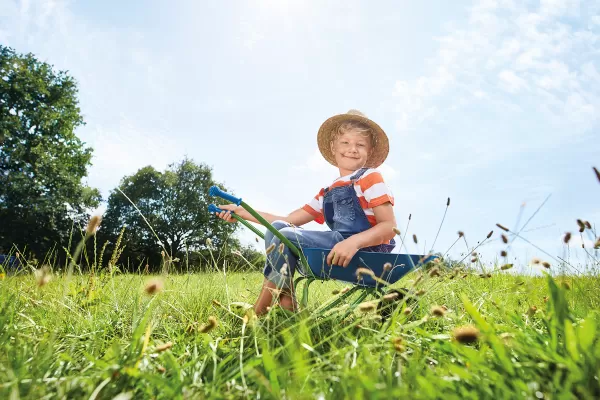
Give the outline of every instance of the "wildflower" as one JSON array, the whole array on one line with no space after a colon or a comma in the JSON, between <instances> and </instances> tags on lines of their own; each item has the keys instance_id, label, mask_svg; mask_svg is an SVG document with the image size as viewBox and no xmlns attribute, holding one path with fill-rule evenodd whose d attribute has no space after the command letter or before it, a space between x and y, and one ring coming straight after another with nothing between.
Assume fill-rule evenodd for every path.
<instances>
[{"instance_id":1,"label":"wildflower","mask_svg":"<svg viewBox=\"0 0 600 400\"><path fill-rule=\"evenodd\" d=\"M446 310L443 308L439 306L432 306L430 311L433 316L437 317L441 317L445 316Z\"/></svg>"},{"instance_id":2,"label":"wildflower","mask_svg":"<svg viewBox=\"0 0 600 400\"><path fill-rule=\"evenodd\" d=\"M386 301L392 301L399 297L399 293L395 292L393 292L388 294L387 294L383 296L383 299Z\"/></svg>"},{"instance_id":3,"label":"wildflower","mask_svg":"<svg viewBox=\"0 0 600 400\"><path fill-rule=\"evenodd\" d=\"M270 243L272 244L268 246L265 252L268 255L269 254L275 249L276 245L274 243Z\"/></svg>"},{"instance_id":4,"label":"wildflower","mask_svg":"<svg viewBox=\"0 0 600 400\"><path fill-rule=\"evenodd\" d=\"M548 295L547 297L546 295L543 299L544 303L547 303L549 299Z\"/></svg>"},{"instance_id":5,"label":"wildflower","mask_svg":"<svg viewBox=\"0 0 600 400\"><path fill-rule=\"evenodd\" d=\"M358 309L362 312L368 312L374 310L376 306L375 305L373 302L364 302L358 305Z\"/></svg>"},{"instance_id":6,"label":"wildflower","mask_svg":"<svg viewBox=\"0 0 600 400\"><path fill-rule=\"evenodd\" d=\"M332 289L332 294L335 295L339 294L340 292L340 290L338 289L334 289L333 291Z\"/></svg>"},{"instance_id":7,"label":"wildflower","mask_svg":"<svg viewBox=\"0 0 600 400\"><path fill-rule=\"evenodd\" d=\"M530 317L531 317L536 314L537 310L537 307L534 305L530 307L527 313Z\"/></svg>"},{"instance_id":8,"label":"wildflower","mask_svg":"<svg viewBox=\"0 0 600 400\"><path fill-rule=\"evenodd\" d=\"M487 275L487 278L491 278L492 276L491 272L490 274L489 272Z\"/></svg>"},{"instance_id":9,"label":"wildflower","mask_svg":"<svg viewBox=\"0 0 600 400\"><path fill-rule=\"evenodd\" d=\"M474 343L478 341L480 335L480 331L475 327L471 325L466 326L458 327L453 330L452 334L455 340L463 344L470 344Z\"/></svg>"},{"instance_id":10,"label":"wildflower","mask_svg":"<svg viewBox=\"0 0 600 400\"><path fill-rule=\"evenodd\" d=\"M476 257L474 257L471 259L471 263L476 263L478 261Z\"/></svg>"},{"instance_id":11,"label":"wildflower","mask_svg":"<svg viewBox=\"0 0 600 400\"><path fill-rule=\"evenodd\" d=\"M6 276L5 273L0 273L0 280L4 280Z\"/></svg>"},{"instance_id":12,"label":"wildflower","mask_svg":"<svg viewBox=\"0 0 600 400\"><path fill-rule=\"evenodd\" d=\"M209 332L218 326L218 324L217 320L214 316L210 316L207 321L207 323L202 325L199 330L199 332L203 333L207 333Z\"/></svg>"},{"instance_id":13,"label":"wildflower","mask_svg":"<svg viewBox=\"0 0 600 400\"><path fill-rule=\"evenodd\" d=\"M600 237L598 237L594 245L594 249L600 249Z\"/></svg>"},{"instance_id":14,"label":"wildflower","mask_svg":"<svg viewBox=\"0 0 600 400\"><path fill-rule=\"evenodd\" d=\"M493 234L493 230L489 232L486 238L487 239L489 239Z\"/></svg>"},{"instance_id":15,"label":"wildflower","mask_svg":"<svg viewBox=\"0 0 600 400\"><path fill-rule=\"evenodd\" d=\"M94 235L99 227L101 223L102 219L102 217L98 215L93 215L90 219L86 228L86 235L89 236Z\"/></svg>"},{"instance_id":16,"label":"wildflower","mask_svg":"<svg viewBox=\"0 0 600 400\"><path fill-rule=\"evenodd\" d=\"M438 277L440 276L440 272L438 268L432 268L430 272L429 271L429 276L432 277Z\"/></svg>"},{"instance_id":17,"label":"wildflower","mask_svg":"<svg viewBox=\"0 0 600 400\"><path fill-rule=\"evenodd\" d=\"M563 281L562 283L562 287L567 290L570 290L571 289L571 285L566 281Z\"/></svg>"},{"instance_id":18,"label":"wildflower","mask_svg":"<svg viewBox=\"0 0 600 400\"><path fill-rule=\"evenodd\" d=\"M365 275L373 277L375 276L373 272L370 269L361 267L356 269L356 275L358 280L362 279L362 276Z\"/></svg>"},{"instance_id":19,"label":"wildflower","mask_svg":"<svg viewBox=\"0 0 600 400\"><path fill-rule=\"evenodd\" d=\"M502 234L501 237L502 240L504 244L507 244L508 243L508 239L506 235Z\"/></svg>"},{"instance_id":20,"label":"wildflower","mask_svg":"<svg viewBox=\"0 0 600 400\"><path fill-rule=\"evenodd\" d=\"M52 278L50 267L46 265L45 264L42 268L38 269L35 270L34 275L38 286L40 287L44 286L49 283Z\"/></svg>"},{"instance_id":21,"label":"wildflower","mask_svg":"<svg viewBox=\"0 0 600 400\"><path fill-rule=\"evenodd\" d=\"M589 221L584 221L584 224L587 229L592 229L591 225Z\"/></svg>"},{"instance_id":22,"label":"wildflower","mask_svg":"<svg viewBox=\"0 0 600 400\"><path fill-rule=\"evenodd\" d=\"M396 337L398 338L394 338L392 342L393 342L394 349L399 352L405 351L404 350L405 348L403 344L403 339L400 337Z\"/></svg>"},{"instance_id":23,"label":"wildflower","mask_svg":"<svg viewBox=\"0 0 600 400\"><path fill-rule=\"evenodd\" d=\"M549 263L545 261L543 263L542 261L542 266L547 269L551 268L550 267L550 263Z\"/></svg>"},{"instance_id":24,"label":"wildflower","mask_svg":"<svg viewBox=\"0 0 600 400\"><path fill-rule=\"evenodd\" d=\"M503 250L500 252L500 255L503 257L507 257L507 251Z\"/></svg>"},{"instance_id":25,"label":"wildflower","mask_svg":"<svg viewBox=\"0 0 600 400\"><path fill-rule=\"evenodd\" d=\"M166 368L163 366L159 365L158 364L157 369L160 373L164 373L166 372Z\"/></svg>"},{"instance_id":26,"label":"wildflower","mask_svg":"<svg viewBox=\"0 0 600 400\"><path fill-rule=\"evenodd\" d=\"M496 226L503 230L507 232L510 230L501 224L497 223Z\"/></svg>"},{"instance_id":27,"label":"wildflower","mask_svg":"<svg viewBox=\"0 0 600 400\"><path fill-rule=\"evenodd\" d=\"M425 294L427 292L423 289L420 289L420 290L416 292L417 297L418 296L421 296Z\"/></svg>"},{"instance_id":28,"label":"wildflower","mask_svg":"<svg viewBox=\"0 0 600 400\"><path fill-rule=\"evenodd\" d=\"M577 219L576 221L579 227L579 233L584 232L584 231L586 227L584 223L581 219Z\"/></svg>"},{"instance_id":29,"label":"wildflower","mask_svg":"<svg viewBox=\"0 0 600 400\"><path fill-rule=\"evenodd\" d=\"M212 240L210 238L206 238L206 241L205 242L208 247L212 247L213 245Z\"/></svg>"},{"instance_id":30,"label":"wildflower","mask_svg":"<svg viewBox=\"0 0 600 400\"><path fill-rule=\"evenodd\" d=\"M288 275L288 267L287 263L284 263L281 268L280 271L281 274L284 275Z\"/></svg>"},{"instance_id":31,"label":"wildflower","mask_svg":"<svg viewBox=\"0 0 600 400\"><path fill-rule=\"evenodd\" d=\"M418 240L416 234L413 234L413 240L415 244L418 244Z\"/></svg>"},{"instance_id":32,"label":"wildflower","mask_svg":"<svg viewBox=\"0 0 600 400\"><path fill-rule=\"evenodd\" d=\"M281 254L283 254L285 247L284 243L280 243L278 248L278 252Z\"/></svg>"},{"instance_id":33,"label":"wildflower","mask_svg":"<svg viewBox=\"0 0 600 400\"><path fill-rule=\"evenodd\" d=\"M565 244L568 244L571 239L571 234L570 232L566 232L564 237L563 240Z\"/></svg>"},{"instance_id":34,"label":"wildflower","mask_svg":"<svg viewBox=\"0 0 600 400\"><path fill-rule=\"evenodd\" d=\"M173 346L173 344L172 342L168 342L166 343L165 343L156 347L155 349L155 353L159 353L165 351L169 349Z\"/></svg>"},{"instance_id":35,"label":"wildflower","mask_svg":"<svg viewBox=\"0 0 600 400\"><path fill-rule=\"evenodd\" d=\"M541 263L541 260L538 258L533 258L531 262L532 264L537 265Z\"/></svg>"},{"instance_id":36,"label":"wildflower","mask_svg":"<svg viewBox=\"0 0 600 400\"><path fill-rule=\"evenodd\" d=\"M412 311L413 310L409 307L407 307L403 310L403 314L405 315L409 315Z\"/></svg>"},{"instance_id":37,"label":"wildflower","mask_svg":"<svg viewBox=\"0 0 600 400\"><path fill-rule=\"evenodd\" d=\"M394 227L392 228L394 232L396 235L400 235L401 233L400 229L396 227Z\"/></svg>"},{"instance_id":38,"label":"wildflower","mask_svg":"<svg viewBox=\"0 0 600 400\"><path fill-rule=\"evenodd\" d=\"M464 232L462 231L458 231L457 233L459 237L460 238L464 236Z\"/></svg>"},{"instance_id":39,"label":"wildflower","mask_svg":"<svg viewBox=\"0 0 600 400\"><path fill-rule=\"evenodd\" d=\"M502 265L500 269L503 270L507 270L512 268L513 266L513 264L506 264Z\"/></svg>"},{"instance_id":40,"label":"wildflower","mask_svg":"<svg viewBox=\"0 0 600 400\"><path fill-rule=\"evenodd\" d=\"M384 264L383 269L384 272L390 271L392 268L392 264L388 262Z\"/></svg>"},{"instance_id":41,"label":"wildflower","mask_svg":"<svg viewBox=\"0 0 600 400\"><path fill-rule=\"evenodd\" d=\"M163 281L159 279L153 279L149 281L148 282L145 287L145 292L149 295L153 295L158 293L163 290L164 285Z\"/></svg>"},{"instance_id":42,"label":"wildflower","mask_svg":"<svg viewBox=\"0 0 600 400\"><path fill-rule=\"evenodd\" d=\"M345 287L339 292L342 294L343 294L349 291L350 289L349 287Z\"/></svg>"}]
</instances>

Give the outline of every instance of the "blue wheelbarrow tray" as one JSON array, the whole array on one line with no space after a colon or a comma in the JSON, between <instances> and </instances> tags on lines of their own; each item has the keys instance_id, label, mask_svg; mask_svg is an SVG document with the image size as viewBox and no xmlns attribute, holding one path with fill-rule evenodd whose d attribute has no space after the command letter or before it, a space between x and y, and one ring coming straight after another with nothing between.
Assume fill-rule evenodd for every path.
<instances>
[{"instance_id":1,"label":"blue wheelbarrow tray","mask_svg":"<svg viewBox=\"0 0 600 400\"><path fill-rule=\"evenodd\" d=\"M436 256L429 256L389 253L358 251L352 259L347 267L335 265L327 265L326 259L331 250L319 248L304 248L302 251L308 263L313 276L301 266L298 269L299 274L304 277L308 277L325 280L331 279L345 282L364 287L381 287L382 283L373 278L370 274L360 273L356 273L359 268L365 268L372 271L373 275L379 279L391 284L395 283L416 267L421 266L434 259ZM384 265L389 262L392 267L384 271Z\"/></svg>"}]
</instances>

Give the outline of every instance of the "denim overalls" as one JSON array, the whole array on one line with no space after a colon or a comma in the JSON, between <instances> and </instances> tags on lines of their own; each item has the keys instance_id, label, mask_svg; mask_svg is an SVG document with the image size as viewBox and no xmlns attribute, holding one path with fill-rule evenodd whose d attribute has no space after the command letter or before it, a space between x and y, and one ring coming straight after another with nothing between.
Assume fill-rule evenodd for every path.
<instances>
[{"instance_id":1,"label":"denim overalls","mask_svg":"<svg viewBox=\"0 0 600 400\"><path fill-rule=\"evenodd\" d=\"M283 221L275 221L271 224L278 230L298 248L320 248L331 249L338 243L351 236L372 228L364 211L361 206L354 187L355 182L366 172L368 168L361 168L350 178L351 182L347 185L324 189L323 212L326 222L331 231L310 231L295 227ZM263 272L265 277L279 287L289 287L298 261L288 248L284 246L282 254L279 250L280 240L274 236L271 232L267 231L265 235L265 249L275 244L275 249L267 255L266 265ZM390 244L382 244L361 249L361 251L384 252L390 253L396 245L393 239Z\"/></svg>"}]
</instances>

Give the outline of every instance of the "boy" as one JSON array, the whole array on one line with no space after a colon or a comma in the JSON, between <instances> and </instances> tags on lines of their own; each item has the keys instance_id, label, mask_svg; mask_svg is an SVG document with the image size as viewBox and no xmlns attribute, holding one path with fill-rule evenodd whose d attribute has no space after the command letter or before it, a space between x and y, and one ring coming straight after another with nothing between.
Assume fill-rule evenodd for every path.
<instances>
[{"instance_id":1,"label":"boy","mask_svg":"<svg viewBox=\"0 0 600 400\"><path fill-rule=\"evenodd\" d=\"M358 250L389 252L394 248L393 240L396 223L392 207L394 200L380 173L375 169L383 163L389 151L388 139L384 131L374 122L357 110L351 110L347 113L331 117L321 125L317 137L320 152L327 161L338 168L340 176L328 187L323 189L307 204L284 217L263 212L259 212L264 218L300 249L314 247L332 249L326 260L327 264L346 267ZM265 278L261 292L253 308L258 316L263 314L276 298L282 308L295 311L297 307L292 279L298 260L287 247L280 246L280 240L268 231L265 235L265 246L268 251L264 272ZM240 206L230 204L218 206L224 210L216 215L228 222L236 222L231 216L231 210L246 220L258 222ZM313 220L321 224L326 222L331 231L310 231L297 228Z\"/></svg>"}]
</instances>

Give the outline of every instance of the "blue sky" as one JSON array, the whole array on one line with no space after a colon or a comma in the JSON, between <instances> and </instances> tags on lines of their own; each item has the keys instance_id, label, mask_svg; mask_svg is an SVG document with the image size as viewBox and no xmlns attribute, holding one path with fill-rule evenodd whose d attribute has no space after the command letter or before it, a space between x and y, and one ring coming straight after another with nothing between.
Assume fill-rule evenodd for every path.
<instances>
[{"instance_id":1,"label":"blue sky","mask_svg":"<svg viewBox=\"0 0 600 400\"><path fill-rule=\"evenodd\" d=\"M213 166L215 176L256 208L283 214L301 206L336 176L336 170L321 159L316 147L316 131L327 117L357 107L384 127L390 139L390 155L381 170L396 197L395 213L402 231L411 212L410 232L420 237L419 247L409 242L408 251L430 250L448 197L453 200L435 249L443 252L455 240L458 229L465 232L470 245L482 240L498 221L513 228L523 204L522 224L550 194L550 199L529 224L523 236L551 254L569 258L573 264L587 261L577 234L568 250L560 243L564 231L577 231L576 217L600 223L600 187L590 167L600 165L600 2L583 0L493 1L269 1L208 2L0 0L0 42L23 52L31 52L60 69L68 70L79 82L81 107L87 124L77 132L96 151L87 184L100 188L105 198L123 176L149 164L160 169L186 156ZM550 258L518 239L509 252L523 264L534 256ZM502 248L496 233L492 242L481 249L485 259L491 262ZM456 257L466 249L462 242L451 253ZM250 234L241 233L242 240L252 243Z\"/></svg>"}]
</instances>

